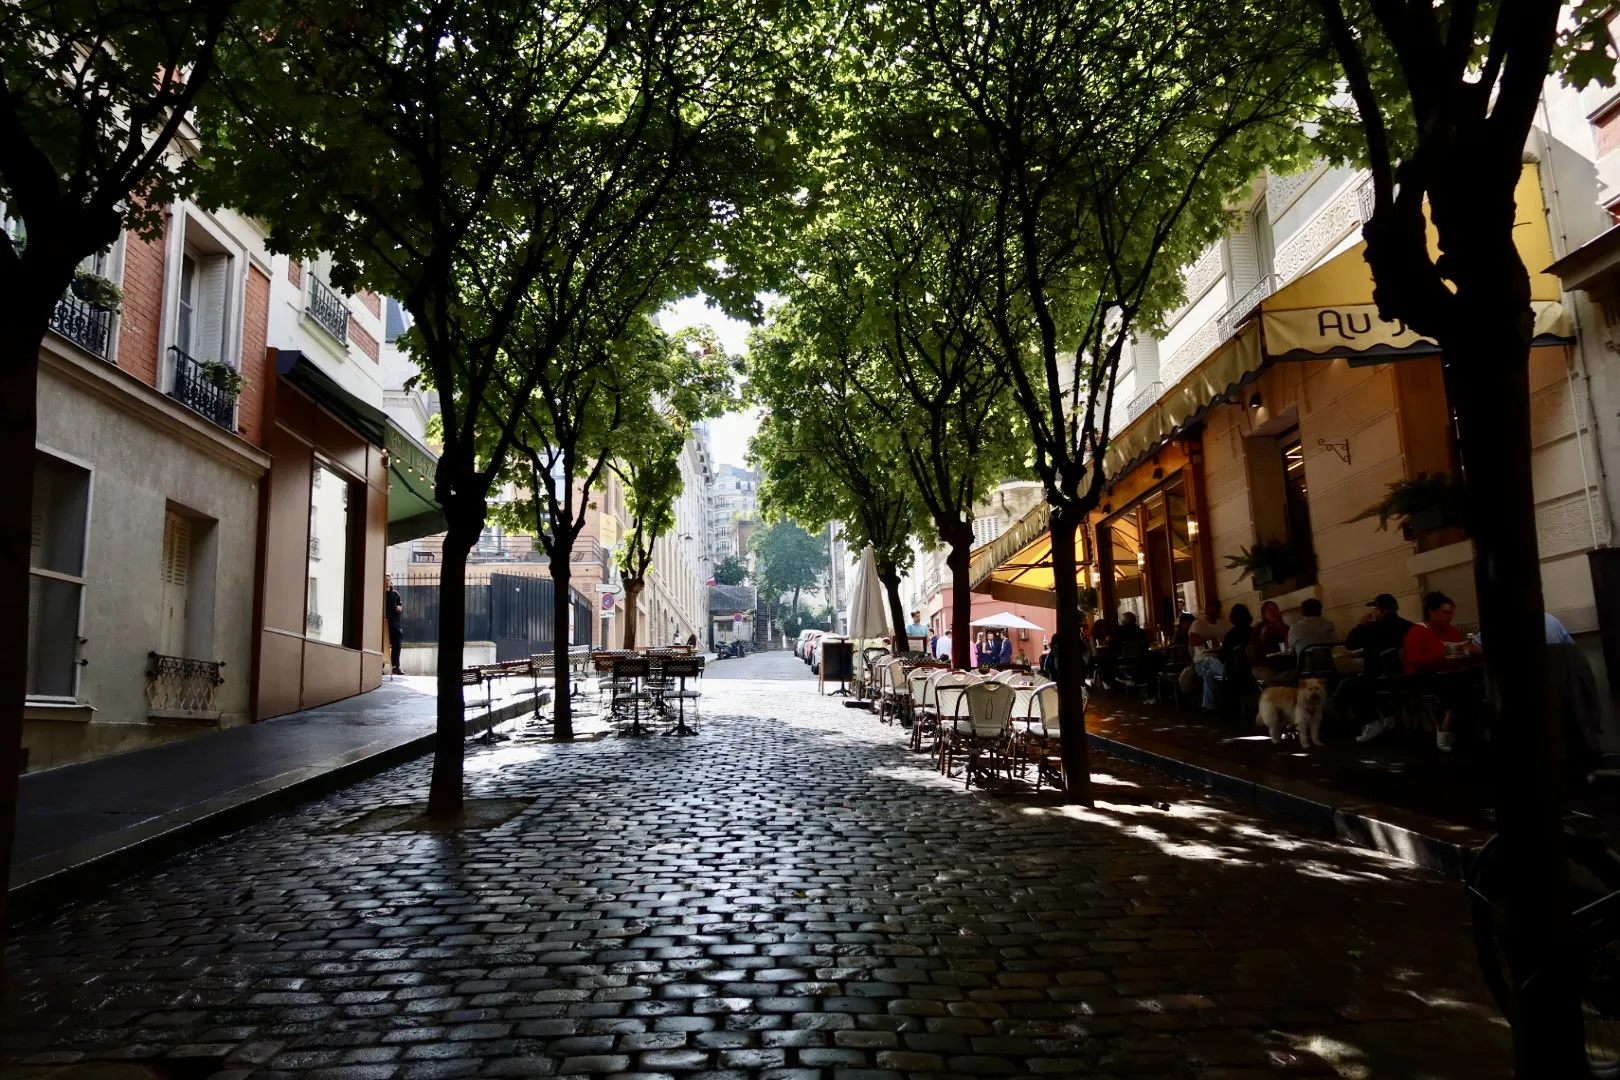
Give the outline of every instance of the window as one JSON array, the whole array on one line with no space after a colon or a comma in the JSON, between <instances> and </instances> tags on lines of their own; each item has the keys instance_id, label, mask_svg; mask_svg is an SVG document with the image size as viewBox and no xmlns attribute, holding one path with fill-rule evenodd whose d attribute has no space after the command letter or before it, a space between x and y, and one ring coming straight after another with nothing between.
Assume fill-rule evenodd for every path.
<instances>
[{"instance_id":1,"label":"window","mask_svg":"<svg viewBox=\"0 0 1620 1080\"><path fill-rule=\"evenodd\" d=\"M359 584L356 580L358 537L362 522L363 495L360 489L327 463L316 458L312 469L309 533L312 542L307 562L306 635L316 640L353 647L358 643L358 628L355 613Z\"/></svg>"},{"instance_id":2,"label":"window","mask_svg":"<svg viewBox=\"0 0 1620 1080\"><path fill-rule=\"evenodd\" d=\"M85 580L85 554L90 487L90 471L36 450L34 465L34 483L30 561L28 668L27 694L31 697L73 699L77 692L80 617Z\"/></svg>"},{"instance_id":3,"label":"window","mask_svg":"<svg viewBox=\"0 0 1620 1080\"><path fill-rule=\"evenodd\" d=\"M982 545L990 542L998 537L1004 530L1002 524L1003 519L999 516L992 515L983 517L975 517L972 524L975 545Z\"/></svg>"},{"instance_id":4,"label":"window","mask_svg":"<svg viewBox=\"0 0 1620 1080\"><path fill-rule=\"evenodd\" d=\"M193 358L197 356L196 327L197 280L197 260L188 252L182 256L177 308L176 347L182 352Z\"/></svg>"},{"instance_id":5,"label":"window","mask_svg":"<svg viewBox=\"0 0 1620 1080\"><path fill-rule=\"evenodd\" d=\"M170 508L165 514L161 575L163 597L160 613L160 653L171 656L187 656L187 617L192 549L191 522Z\"/></svg>"},{"instance_id":6,"label":"window","mask_svg":"<svg viewBox=\"0 0 1620 1080\"><path fill-rule=\"evenodd\" d=\"M1278 437L1282 461L1284 497L1286 509L1287 540L1301 561L1295 576L1295 588L1316 583L1316 573L1312 527L1308 500L1304 452L1297 428Z\"/></svg>"}]
</instances>

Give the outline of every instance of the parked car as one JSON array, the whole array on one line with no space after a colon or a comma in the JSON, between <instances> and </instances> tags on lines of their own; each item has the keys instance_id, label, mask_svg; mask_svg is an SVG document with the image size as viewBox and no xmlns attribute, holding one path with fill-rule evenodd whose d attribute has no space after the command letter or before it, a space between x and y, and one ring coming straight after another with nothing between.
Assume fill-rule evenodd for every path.
<instances>
[{"instance_id":1,"label":"parked car","mask_svg":"<svg viewBox=\"0 0 1620 1080\"><path fill-rule=\"evenodd\" d=\"M811 637L818 632L811 629L805 629L800 632L794 646L794 655L801 659L806 659L808 655L808 647Z\"/></svg>"},{"instance_id":2,"label":"parked car","mask_svg":"<svg viewBox=\"0 0 1620 1080\"><path fill-rule=\"evenodd\" d=\"M806 664L813 667L815 651L817 645L824 633L820 630L810 630L802 658Z\"/></svg>"}]
</instances>

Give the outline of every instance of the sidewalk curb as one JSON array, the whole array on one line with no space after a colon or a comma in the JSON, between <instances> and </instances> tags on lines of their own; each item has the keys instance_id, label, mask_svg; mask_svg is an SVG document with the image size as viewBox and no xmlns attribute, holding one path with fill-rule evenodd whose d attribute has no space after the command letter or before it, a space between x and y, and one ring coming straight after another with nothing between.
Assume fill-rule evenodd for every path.
<instances>
[{"instance_id":1,"label":"sidewalk curb","mask_svg":"<svg viewBox=\"0 0 1620 1080\"><path fill-rule=\"evenodd\" d=\"M1126 741L1087 731L1088 742L1093 749L1144 766L1190 784L1203 787L1270 813L1319 827L1356 846L1373 849L1398 860L1459 880L1463 879L1477 850L1491 837L1487 832L1381 804L1364 801L1311 784L1287 779L1231 762L1215 761L1185 750Z\"/></svg>"},{"instance_id":2,"label":"sidewalk curb","mask_svg":"<svg viewBox=\"0 0 1620 1080\"><path fill-rule=\"evenodd\" d=\"M432 753L438 736L432 731L402 743L373 743L342 755L299 768L216 797L15 865L12 869L7 899L7 920L12 926L45 915L69 904L83 902L117 882L202 845L258 823L278 813L325 796ZM535 706L529 700L520 700L465 720L465 737L472 737L509 720L532 715Z\"/></svg>"}]
</instances>

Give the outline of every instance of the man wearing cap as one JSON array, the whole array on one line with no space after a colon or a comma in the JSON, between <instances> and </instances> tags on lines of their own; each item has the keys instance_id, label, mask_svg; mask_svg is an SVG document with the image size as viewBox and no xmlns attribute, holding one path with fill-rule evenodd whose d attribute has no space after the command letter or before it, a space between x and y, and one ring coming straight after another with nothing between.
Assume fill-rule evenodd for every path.
<instances>
[{"instance_id":1,"label":"man wearing cap","mask_svg":"<svg viewBox=\"0 0 1620 1080\"><path fill-rule=\"evenodd\" d=\"M1399 615L1399 603L1393 595L1381 592L1368 605L1369 611L1347 637L1345 644L1347 649L1362 652L1364 674L1343 681L1335 695L1335 701L1350 708L1352 712L1364 717L1371 714L1358 737L1357 742L1366 742L1385 732L1391 725L1376 713L1376 702L1373 692L1373 682L1379 671L1380 657L1389 650L1399 650L1412 623Z\"/></svg>"}]
</instances>

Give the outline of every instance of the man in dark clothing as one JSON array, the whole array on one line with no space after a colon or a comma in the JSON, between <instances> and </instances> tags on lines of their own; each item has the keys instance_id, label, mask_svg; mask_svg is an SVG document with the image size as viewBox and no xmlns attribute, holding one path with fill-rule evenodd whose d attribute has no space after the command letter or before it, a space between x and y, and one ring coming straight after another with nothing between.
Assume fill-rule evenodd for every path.
<instances>
[{"instance_id":1,"label":"man in dark clothing","mask_svg":"<svg viewBox=\"0 0 1620 1080\"><path fill-rule=\"evenodd\" d=\"M385 575L385 617L388 628L392 674L397 675L403 674L400 663L403 605L400 593L395 589L390 575Z\"/></svg>"},{"instance_id":2,"label":"man in dark clothing","mask_svg":"<svg viewBox=\"0 0 1620 1080\"><path fill-rule=\"evenodd\" d=\"M1364 742L1377 737L1389 728L1389 724L1377 714L1375 688L1383 655L1390 650L1399 650L1412 623L1399 615L1398 601L1393 595L1385 593L1377 596L1367 606L1371 609L1346 637L1345 648L1362 653L1363 673L1343 679L1334 695L1335 704L1347 708L1353 716L1363 721L1363 728L1356 741Z\"/></svg>"}]
</instances>

